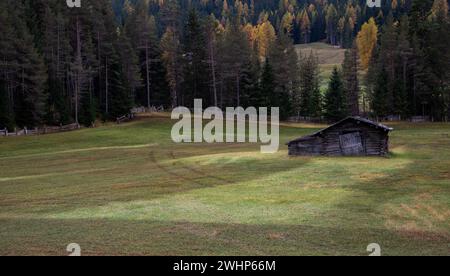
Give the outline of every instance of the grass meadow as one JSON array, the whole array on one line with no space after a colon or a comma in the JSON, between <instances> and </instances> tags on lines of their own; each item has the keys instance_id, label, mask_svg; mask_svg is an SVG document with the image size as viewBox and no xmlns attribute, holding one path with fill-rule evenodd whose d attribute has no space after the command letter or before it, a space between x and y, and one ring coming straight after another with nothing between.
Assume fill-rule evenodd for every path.
<instances>
[{"instance_id":1,"label":"grass meadow","mask_svg":"<svg viewBox=\"0 0 450 276\"><path fill-rule=\"evenodd\" d=\"M341 69L345 56L345 50L325 43L316 42L318 43L302 44L296 45L296 49L298 54L302 56L309 56L312 52L318 59L320 74L320 87L322 91L326 91L334 67Z\"/></svg>"},{"instance_id":2,"label":"grass meadow","mask_svg":"<svg viewBox=\"0 0 450 276\"><path fill-rule=\"evenodd\" d=\"M0 255L67 255L66 246L70 243L80 243L83 255L368 255L367 244L380 243L383 255L450 255L450 124L421 124L395 123L391 139L391 158L368 158L288 157L285 142L316 130L324 126L301 124L284 124L281 128L281 148L277 154L261 155L258 144L174 144L169 137L173 121L165 117L148 116L131 123L36 137L0 138Z\"/></svg>"}]
</instances>

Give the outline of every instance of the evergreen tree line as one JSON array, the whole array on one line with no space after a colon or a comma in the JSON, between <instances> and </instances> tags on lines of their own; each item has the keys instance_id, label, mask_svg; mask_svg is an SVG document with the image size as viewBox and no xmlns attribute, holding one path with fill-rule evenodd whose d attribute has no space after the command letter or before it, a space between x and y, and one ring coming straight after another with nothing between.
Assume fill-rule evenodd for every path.
<instances>
[{"instance_id":1,"label":"evergreen tree line","mask_svg":"<svg viewBox=\"0 0 450 276\"><path fill-rule=\"evenodd\" d=\"M393 114L400 115L404 118L416 115L430 116L434 120L446 120L450 115L450 52L448 48L450 44L450 22L448 16L448 2L444 0L423 0L414 2L409 13L396 20L391 13L386 19L386 22L381 28L377 45L374 50L369 68L367 82L368 88L371 98L371 108L375 116L382 117Z\"/></svg>"},{"instance_id":2,"label":"evergreen tree line","mask_svg":"<svg viewBox=\"0 0 450 276\"><path fill-rule=\"evenodd\" d=\"M196 98L203 99L206 106L280 106L282 119L292 116L319 117L336 120L348 115L373 112L374 116L431 114L441 120L448 109L448 50L444 48L448 42L448 6L446 0L396 1L382 9L367 9L364 1L295 1L291 0L271 1L194 0L190 1L166 0L114 0L112 4L110 0L82 0L82 8L68 9L64 0L5 0L0 3L0 123L0 128L29 127L45 124L54 125L76 122L88 126L97 119L113 119L128 113L131 107L162 105L169 107L181 105L191 107ZM314 54L299 57L294 46L295 42L306 43L322 39L332 44L348 48L342 70L334 70L327 92L321 91L318 61ZM359 22L349 31L344 31L347 21ZM344 25L337 20L330 20L328 12L336 19L344 14ZM310 23L303 25L298 18Z\"/></svg>"},{"instance_id":3,"label":"evergreen tree line","mask_svg":"<svg viewBox=\"0 0 450 276\"><path fill-rule=\"evenodd\" d=\"M15 126L24 127L31 127L43 124L56 125L75 122L89 126L99 117L106 119L127 114L132 106L134 98L140 86L140 74L138 59L129 38L124 29L117 27L114 15L109 0L94 1L84 0L82 9L69 9L64 1L53 0L40 1L28 0L18 1L6 0L0 2L0 24L2 28L0 35L1 76L0 81L0 126L11 129Z\"/></svg>"},{"instance_id":4,"label":"evergreen tree line","mask_svg":"<svg viewBox=\"0 0 450 276\"><path fill-rule=\"evenodd\" d=\"M331 77L328 88L323 99L323 115L330 121L335 121L350 115L356 115L360 114L382 120L392 116L406 119L416 115L427 116L436 121L442 121L450 119L450 53L448 46L450 42L448 8L448 0L414 0L408 12L397 19L392 11L387 16L383 25L377 25L375 18L371 18L362 26L355 39L352 47L346 51L344 63L341 70L335 68Z\"/></svg>"}]
</instances>

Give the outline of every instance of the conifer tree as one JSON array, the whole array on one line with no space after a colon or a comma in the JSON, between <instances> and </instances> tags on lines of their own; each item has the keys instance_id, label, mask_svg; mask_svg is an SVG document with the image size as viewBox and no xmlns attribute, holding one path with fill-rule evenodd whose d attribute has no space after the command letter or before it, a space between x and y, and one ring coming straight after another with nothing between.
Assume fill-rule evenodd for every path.
<instances>
[{"instance_id":1,"label":"conifer tree","mask_svg":"<svg viewBox=\"0 0 450 276\"><path fill-rule=\"evenodd\" d=\"M321 102L321 97L319 83L319 74L318 59L316 55L312 52L307 56L302 56L300 59L300 69L299 96L294 98L298 99L297 104L298 108L297 113L300 113L301 116L312 117L320 117L322 112Z\"/></svg>"},{"instance_id":2,"label":"conifer tree","mask_svg":"<svg viewBox=\"0 0 450 276\"><path fill-rule=\"evenodd\" d=\"M43 118L45 110L45 85L47 77L44 61L34 46L33 36L30 33L26 24L22 19L24 15L19 3L8 3L13 8L9 11L13 14L13 24L15 28L14 32L16 36L15 39L16 50L18 55L15 57L17 64L16 72L13 77L16 86L14 100L15 122L20 127L33 127L39 124Z\"/></svg>"},{"instance_id":3,"label":"conifer tree","mask_svg":"<svg viewBox=\"0 0 450 276\"><path fill-rule=\"evenodd\" d=\"M324 105L325 113L325 118L331 122L335 122L345 118L348 114L346 103L345 95L343 87L342 78L336 66L333 70L332 74L326 94L325 99L325 107Z\"/></svg>"},{"instance_id":4,"label":"conifer tree","mask_svg":"<svg viewBox=\"0 0 450 276\"><path fill-rule=\"evenodd\" d=\"M359 101L360 89L359 85L358 74L358 61L356 45L352 46L354 47L345 52L345 57L343 65L343 82L344 90L346 101L347 109L350 115L355 116L360 116Z\"/></svg>"},{"instance_id":5,"label":"conifer tree","mask_svg":"<svg viewBox=\"0 0 450 276\"><path fill-rule=\"evenodd\" d=\"M209 89L206 78L208 69L207 64L206 40L203 27L201 24L197 11L193 8L189 14L186 27L185 26L184 48L183 55L185 64L184 67L183 88L185 101L189 106L193 106L194 99L202 99L206 102L210 102L211 100L209 93Z\"/></svg>"},{"instance_id":6,"label":"conifer tree","mask_svg":"<svg viewBox=\"0 0 450 276\"><path fill-rule=\"evenodd\" d=\"M382 67L380 72L377 76L375 87L373 92L371 101L374 114L379 118L381 118L388 115L390 111L389 108L388 96L389 92L388 83L388 74L385 68Z\"/></svg>"}]
</instances>

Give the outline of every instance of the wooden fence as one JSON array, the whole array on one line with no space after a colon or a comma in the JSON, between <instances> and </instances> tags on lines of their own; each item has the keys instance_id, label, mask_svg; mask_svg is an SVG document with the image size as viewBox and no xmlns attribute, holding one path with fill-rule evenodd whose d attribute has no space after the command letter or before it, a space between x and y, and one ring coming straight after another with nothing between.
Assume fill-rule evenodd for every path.
<instances>
[{"instance_id":1,"label":"wooden fence","mask_svg":"<svg viewBox=\"0 0 450 276\"><path fill-rule=\"evenodd\" d=\"M314 117L296 116L292 116L294 117L290 117L286 120L289 122L298 123L321 123L325 121L324 118L318 117Z\"/></svg>"},{"instance_id":2,"label":"wooden fence","mask_svg":"<svg viewBox=\"0 0 450 276\"><path fill-rule=\"evenodd\" d=\"M10 132L6 129L0 130L0 136L22 136L41 135L55 133L70 131L80 129L80 125L75 123L73 124L57 126L50 126L52 127L45 126L41 128L37 128L29 129L26 127L23 129L15 129L14 131Z\"/></svg>"},{"instance_id":3,"label":"wooden fence","mask_svg":"<svg viewBox=\"0 0 450 276\"><path fill-rule=\"evenodd\" d=\"M149 107L151 108L145 107L136 107L131 109L131 113L134 114L144 113L153 112L164 112L165 110L164 106L160 105L162 106L157 107L155 106Z\"/></svg>"},{"instance_id":4,"label":"wooden fence","mask_svg":"<svg viewBox=\"0 0 450 276\"><path fill-rule=\"evenodd\" d=\"M415 116L411 117L411 122L416 123L420 123L427 122L431 121L429 116Z\"/></svg>"},{"instance_id":5,"label":"wooden fence","mask_svg":"<svg viewBox=\"0 0 450 276\"><path fill-rule=\"evenodd\" d=\"M130 114L125 115L117 118L116 121L117 124L122 124L120 123L127 122L133 120L135 116L134 113L130 113Z\"/></svg>"},{"instance_id":6,"label":"wooden fence","mask_svg":"<svg viewBox=\"0 0 450 276\"><path fill-rule=\"evenodd\" d=\"M164 112L165 110L163 106L155 107L157 106L153 106L149 108L143 107L136 107L131 109L129 114L124 115L120 117L116 118L116 123L119 124L133 120L135 118L136 114L149 113L149 112L153 113Z\"/></svg>"}]
</instances>

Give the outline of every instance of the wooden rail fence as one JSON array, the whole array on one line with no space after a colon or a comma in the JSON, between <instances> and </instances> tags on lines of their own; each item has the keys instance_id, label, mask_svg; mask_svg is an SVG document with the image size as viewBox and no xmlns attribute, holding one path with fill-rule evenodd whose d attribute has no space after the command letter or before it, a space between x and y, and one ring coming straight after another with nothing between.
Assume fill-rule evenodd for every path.
<instances>
[{"instance_id":1,"label":"wooden rail fence","mask_svg":"<svg viewBox=\"0 0 450 276\"><path fill-rule=\"evenodd\" d=\"M80 129L80 125L75 123L73 124L57 126L45 126L41 128L37 128L29 129L26 126L22 129L17 129L17 127L14 131L10 132L6 129L4 129L0 130L0 136L22 136L41 135L54 133L71 131L75 130Z\"/></svg>"},{"instance_id":2,"label":"wooden rail fence","mask_svg":"<svg viewBox=\"0 0 450 276\"><path fill-rule=\"evenodd\" d=\"M151 112L153 113L164 112L165 110L163 106L155 107L157 106L153 106L149 108L143 107L136 107L131 109L130 113L117 118L116 119L116 123L119 124L123 123L124 122L128 122L132 120L136 117L136 114L139 114Z\"/></svg>"},{"instance_id":3,"label":"wooden rail fence","mask_svg":"<svg viewBox=\"0 0 450 276\"><path fill-rule=\"evenodd\" d=\"M145 107L136 107L131 109L131 113L135 114L151 112L164 112L165 110L164 106L160 105L162 106L157 107L155 106L149 107L151 108Z\"/></svg>"}]
</instances>

